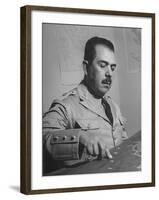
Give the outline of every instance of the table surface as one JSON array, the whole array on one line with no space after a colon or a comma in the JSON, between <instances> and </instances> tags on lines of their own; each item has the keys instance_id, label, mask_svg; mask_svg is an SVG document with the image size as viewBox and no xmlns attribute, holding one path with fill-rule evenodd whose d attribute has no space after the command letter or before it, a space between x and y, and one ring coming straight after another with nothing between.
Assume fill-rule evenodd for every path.
<instances>
[{"instance_id":1,"label":"table surface","mask_svg":"<svg viewBox=\"0 0 159 200\"><path fill-rule=\"evenodd\" d=\"M140 131L128 139L124 141L121 145L112 149L111 152L113 159L107 159L107 158L100 160L94 160L90 162L81 163L77 165L62 168L52 172L51 172L45 175L47 176L58 175L65 175L80 174L101 173L121 172L140 171L141 171L141 131Z\"/></svg>"}]
</instances>

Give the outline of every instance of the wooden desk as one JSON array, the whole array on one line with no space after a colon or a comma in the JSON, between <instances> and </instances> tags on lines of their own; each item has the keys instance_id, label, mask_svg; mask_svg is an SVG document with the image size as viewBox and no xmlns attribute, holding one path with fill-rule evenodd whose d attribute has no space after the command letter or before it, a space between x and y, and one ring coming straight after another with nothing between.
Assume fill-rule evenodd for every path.
<instances>
[{"instance_id":1,"label":"wooden desk","mask_svg":"<svg viewBox=\"0 0 159 200\"><path fill-rule=\"evenodd\" d=\"M56 171L51 172L47 174L46 175L46 176L59 175L66 175L79 174L100 173L121 172L137 171L141 171L141 132L139 132L127 140L123 142L120 146L113 149L111 151L113 158L114 159L93 160L95 161L88 162L73 166L69 167L62 168Z\"/></svg>"}]
</instances>

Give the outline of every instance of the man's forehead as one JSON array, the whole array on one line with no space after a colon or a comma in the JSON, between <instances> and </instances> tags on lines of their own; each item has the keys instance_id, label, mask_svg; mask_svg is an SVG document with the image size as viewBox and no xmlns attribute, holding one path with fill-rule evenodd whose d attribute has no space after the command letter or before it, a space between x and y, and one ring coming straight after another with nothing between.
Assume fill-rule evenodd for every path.
<instances>
[{"instance_id":1,"label":"man's forehead","mask_svg":"<svg viewBox=\"0 0 159 200\"><path fill-rule=\"evenodd\" d=\"M95 47L95 51L105 51L103 50L109 51L113 53L115 52L110 48L111 47L104 45L106 44L96 44Z\"/></svg>"},{"instance_id":2,"label":"man's forehead","mask_svg":"<svg viewBox=\"0 0 159 200\"><path fill-rule=\"evenodd\" d=\"M95 57L97 57L101 59L109 59L113 61L111 62L115 62L115 55L114 51L110 49L110 48L103 44L97 44L95 47Z\"/></svg>"}]
</instances>

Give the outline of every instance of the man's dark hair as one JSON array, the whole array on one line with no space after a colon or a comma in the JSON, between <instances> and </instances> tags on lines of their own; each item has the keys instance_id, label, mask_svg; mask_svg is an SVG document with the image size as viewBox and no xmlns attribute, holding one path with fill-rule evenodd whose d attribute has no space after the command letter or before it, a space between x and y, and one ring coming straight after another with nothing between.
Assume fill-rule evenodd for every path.
<instances>
[{"instance_id":1,"label":"man's dark hair","mask_svg":"<svg viewBox=\"0 0 159 200\"><path fill-rule=\"evenodd\" d=\"M86 42L84 56L84 60L88 62L90 65L93 60L95 55L95 46L99 44L100 46L100 44L105 46L114 52L115 50L114 51L114 46L112 42L104 38L98 37L93 37L91 38Z\"/></svg>"}]
</instances>

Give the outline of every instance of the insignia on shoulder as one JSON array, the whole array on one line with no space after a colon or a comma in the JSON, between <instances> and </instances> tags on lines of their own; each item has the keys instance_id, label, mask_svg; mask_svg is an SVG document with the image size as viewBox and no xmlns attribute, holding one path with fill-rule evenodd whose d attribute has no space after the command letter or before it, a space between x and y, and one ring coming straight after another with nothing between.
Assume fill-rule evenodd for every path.
<instances>
[{"instance_id":1,"label":"insignia on shoulder","mask_svg":"<svg viewBox=\"0 0 159 200\"><path fill-rule=\"evenodd\" d=\"M77 94L76 89L73 89L69 91L64 93L60 96L55 99L54 100L52 104L52 106L56 104L57 103L63 102L63 100L64 100L68 97L72 95L73 95Z\"/></svg>"}]
</instances>

